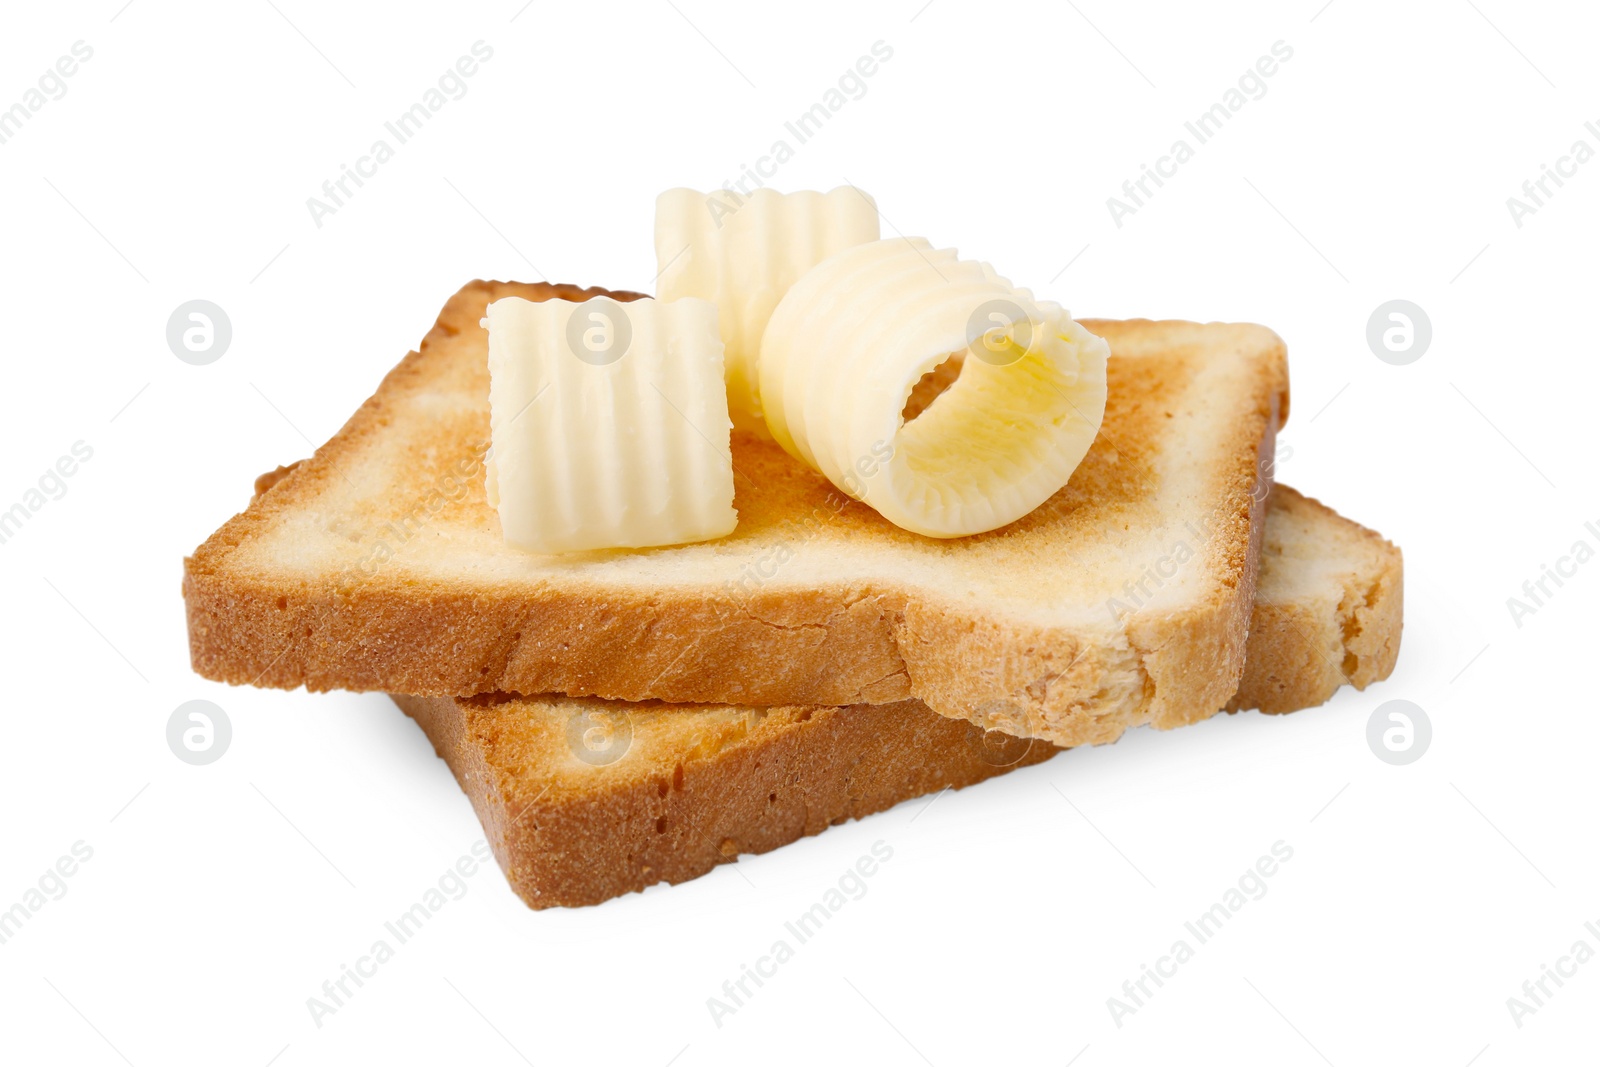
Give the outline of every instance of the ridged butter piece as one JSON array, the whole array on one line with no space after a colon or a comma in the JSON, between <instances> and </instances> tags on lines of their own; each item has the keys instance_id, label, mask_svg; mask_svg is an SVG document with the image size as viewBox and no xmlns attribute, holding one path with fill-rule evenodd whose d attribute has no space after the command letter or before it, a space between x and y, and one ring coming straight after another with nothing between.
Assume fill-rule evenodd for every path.
<instances>
[{"instance_id":1,"label":"ridged butter piece","mask_svg":"<svg viewBox=\"0 0 1600 1067\"><path fill-rule=\"evenodd\" d=\"M492 449L486 466L488 499L497 510L506 543L541 553L681 544L726 536L736 525L729 421L716 307L703 300L617 302L605 297L578 303L561 300L535 302L513 296L490 303L483 324L488 328Z\"/></svg>"},{"instance_id":2,"label":"ridged butter piece","mask_svg":"<svg viewBox=\"0 0 1600 1067\"><path fill-rule=\"evenodd\" d=\"M1093 442L1105 413L1108 344L1071 319L1064 309L1014 287L984 263L958 260L955 250L936 250L923 238L897 238L849 248L818 265L790 289L767 323L759 368L765 419L776 441L854 498L864 501L897 526L932 537L955 537L995 529L1028 514L1065 485ZM954 359L942 372L955 381L928 404L921 389L910 410L907 404L924 375Z\"/></svg>"},{"instance_id":3,"label":"ridged butter piece","mask_svg":"<svg viewBox=\"0 0 1600 1067\"><path fill-rule=\"evenodd\" d=\"M726 375L730 414L737 427L765 434L758 388L761 340L771 314L790 287L814 265L846 248L880 239L876 202L860 190L846 186L824 193L808 191L785 194L761 188L748 195L723 190L707 193L682 188L665 191L657 199L655 238L659 274L656 293L662 301L696 296L717 304L726 356Z\"/></svg>"}]
</instances>

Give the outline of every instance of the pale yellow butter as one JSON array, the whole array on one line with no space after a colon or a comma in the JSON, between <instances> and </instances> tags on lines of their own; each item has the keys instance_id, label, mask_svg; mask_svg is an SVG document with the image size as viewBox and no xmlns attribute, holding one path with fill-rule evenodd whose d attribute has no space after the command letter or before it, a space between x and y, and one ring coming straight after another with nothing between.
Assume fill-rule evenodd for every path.
<instances>
[{"instance_id":1,"label":"pale yellow butter","mask_svg":"<svg viewBox=\"0 0 1600 1067\"><path fill-rule=\"evenodd\" d=\"M766 326L759 365L759 391L770 432L786 450L902 528L935 537L954 537L991 530L1021 518L1063 487L1088 451L1104 417L1108 347L1054 303L1036 301L981 262L959 260L954 250L936 250L923 238L896 238L850 248L820 263L789 289ZM960 376L918 414L907 404L922 377L953 358Z\"/></svg>"},{"instance_id":2,"label":"pale yellow butter","mask_svg":"<svg viewBox=\"0 0 1600 1067\"><path fill-rule=\"evenodd\" d=\"M878 211L871 197L852 187L839 187L827 193L809 191L784 194L761 188L747 195L724 190L707 193L682 188L665 191L657 199L655 238L658 270L657 294L663 301L696 296L716 303L726 352L726 374L730 413L736 426L764 434L757 370L762 336L772 312L789 288L815 264L843 249L879 239Z\"/></svg>"},{"instance_id":3,"label":"pale yellow butter","mask_svg":"<svg viewBox=\"0 0 1600 1067\"><path fill-rule=\"evenodd\" d=\"M716 307L703 300L617 302L605 297L578 303L560 300L533 302L511 296L491 303L483 323L489 334L491 451L486 473L489 502L497 509L506 543L522 549L546 553L680 544L726 536L736 525L729 419Z\"/></svg>"}]
</instances>

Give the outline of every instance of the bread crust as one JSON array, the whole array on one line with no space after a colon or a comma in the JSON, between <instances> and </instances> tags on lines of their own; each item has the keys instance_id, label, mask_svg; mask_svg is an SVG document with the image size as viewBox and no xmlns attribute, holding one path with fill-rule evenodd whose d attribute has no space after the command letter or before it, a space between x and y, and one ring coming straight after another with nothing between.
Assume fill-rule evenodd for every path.
<instances>
[{"instance_id":1,"label":"bread crust","mask_svg":"<svg viewBox=\"0 0 1600 1067\"><path fill-rule=\"evenodd\" d=\"M1226 710L1257 709L1269 713L1283 713L1326 702L1342 684L1360 689L1388 677L1397 662L1403 625L1403 558L1401 550L1374 531L1339 516L1334 510L1285 486L1278 486L1268 502L1263 563L1263 587L1254 602L1247 669ZM1295 526L1326 531L1336 526L1340 534L1338 545L1320 543L1297 547L1317 557L1326 573L1318 581L1302 573L1295 582L1284 578L1299 568L1293 554Z\"/></svg>"},{"instance_id":2,"label":"bread crust","mask_svg":"<svg viewBox=\"0 0 1600 1067\"><path fill-rule=\"evenodd\" d=\"M748 709L637 705L572 698L442 697L394 696L394 701L420 724L470 800L512 888L532 908L590 905L661 882L681 883L747 853L759 853L942 788L959 788L1048 759L1061 749L1043 742L1017 739L934 714L916 700L878 706ZM1398 648L1401 618L1399 551L1382 538L1281 485L1267 502L1261 596L1252 610L1244 678L1228 710L1259 704L1264 711L1287 712L1323 703L1340 683L1363 687L1390 674ZM583 743L570 723L585 727L595 710L631 722L630 744L613 764L591 765L574 756ZM1296 523L1333 583L1284 548ZM1362 592L1351 601L1333 589L1345 586ZM1349 673L1333 668L1349 655L1356 659Z\"/></svg>"},{"instance_id":3,"label":"bread crust","mask_svg":"<svg viewBox=\"0 0 1600 1067\"><path fill-rule=\"evenodd\" d=\"M317 455L288 472L186 560L184 581L193 668L216 681L287 688L376 690L447 696L495 692L554 692L628 700L842 706L919 698L940 714L1060 744L1104 743L1137 723L1170 727L1204 718L1224 705L1239 683L1259 549L1262 504L1271 474L1261 463L1288 408L1283 342L1263 327L1134 321L1085 323L1112 342L1114 383L1107 425L1127 431L1125 440L1103 435L1069 486L1038 511L1000 531L935 546L888 525L861 504L830 504L830 488L771 447L736 439L741 531L709 552L734 551L821 511L826 514L827 549L844 563L852 540L886 542L929 577L912 581L865 572L757 586L734 597L707 583L607 583L584 579L499 582L385 572L362 578L261 567L238 558L280 524L320 513L353 458L378 448L383 432L417 393L487 375L452 341L476 327L486 302L502 295L585 299L604 291L475 281L454 296L425 340ZM1165 417L1200 425L1199 388L1184 392L1169 378L1215 375L1230 408L1216 414L1219 459L1181 477L1209 510L1195 553L1194 592L1178 606L1136 605L1122 621L1042 619L952 593L937 567L1001 550L1020 572L1016 590L1094 545L1104 528L1155 529L1150 486L1180 479L1182 449L1155 445ZM479 479L468 487L474 499L446 502L426 536L494 528ZM470 442L482 411L441 415L440 441ZM1134 358L1181 349L1182 359ZM435 461L414 449L419 467Z\"/></svg>"},{"instance_id":4,"label":"bread crust","mask_svg":"<svg viewBox=\"0 0 1600 1067\"><path fill-rule=\"evenodd\" d=\"M681 884L745 853L760 853L943 788L958 788L1052 757L1059 749L1042 741L990 736L972 725L932 714L915 700L886 705L763 709L756 717L720 722L714 730L700 729L699 752L682 745L653 756L643 768L577 767L594 781L524 773L518 767L527 747L540 749L533 762L554 759L574 764L558 737L569 714L580 714L587 701L565 701L565 705L395 695L394 701L422 726L470 799L513 890L532 908L587 906L661 882Z\"/></svg>"}]
</instances>

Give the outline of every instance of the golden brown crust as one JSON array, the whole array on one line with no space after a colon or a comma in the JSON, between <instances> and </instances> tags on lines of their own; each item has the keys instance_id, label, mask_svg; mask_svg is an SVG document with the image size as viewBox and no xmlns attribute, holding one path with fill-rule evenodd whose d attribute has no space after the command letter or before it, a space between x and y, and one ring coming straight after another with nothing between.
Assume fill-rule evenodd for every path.
<instances>
[{"instance_id":1,"label":"golden brown crust","mask_svg":"<svg viewBox=\"0 0 1600 1067\"><path fill-rule=\"evenodd\" d=\"M1226 710L1255 709L1275 714L1322 703L1346 683L1358 689L1388 677L1397 662L1403 624L1403 558L1400 549L1373 531L1344 519L1326 505L1280 485L1269 500L1262 565L1262 588L1254 604L1247 669Z\"/></svg>"},{"instance_id":2,"label":"golden brown crust","mask_svg":"<svg viewBox=\"0 0 1600 1067\"><path fill-rule=\"evenodd\" d=\"M661 882L680 884L747 853L765 852L847 820L887 809L906 799L972 784L1011 769L1043 761L1059 750L1045 742L990 735L967 723L936 716L914 701L875 706L750 709L720 717L712 726L696 721L697 741L665 739L653 753L629 753L615 764L592 767L576 759L564 739L570 720L593 702L489 701L395 695L394 700L423 727L475 806L492 848L515 892L532 908L590 905ZM709 712L635 711L632 726L636 747L651 714L701 721Z\"/></svg>"},{"instance_id":3,"label":"golden brown crust","mask_svg":"<svg viewBox=\"0 0 1600 1067\"><path fill-rule=\"evenodd\" d=\"M1068 486L1033 514L992 533L940 543L893 527L766 443L735 437L739 530L722 541L615 557L535 562L504 550L480 484L487 383L478 321L488 300L504 295L582 299L598 290L477 282L455 294L419 351L408 356L332 441L221 529L186 562L184 586L194 668L207 677L232 683L462 695L493 691L558 692L631 700L848 705L920 698L942 714L1066 744L1109 741L1134 724L1180 725L1212 714L1238 686L1258 550L1263 473L1255 458L1268 448L1287 406L1283 343L1263 327L1146 322L1089 322L1113 347L1106 429ZM1182 589L1146 587L1120 618L1111 611L1126 567L1134 579L1170 540L1185 537L1194 556ZM317 552L345 551L336 567L282 566L269 549L319 521ZM425 519L392 560L372 574L348 561L420 510ZM346 486L372 469L395 472L378 492ZM785 551L794 557L775 578L742 582ZM454 477L458 495L428 489ZM1205 448L1207 460L1186 465L1187 451Z\"/></svg>"},{"instance_id":4,"label":"golden brown crust","mask_svg":"<svg viewBox=\"0 0 1600 1067\"><path fill-rule=\"evenodd\" d=\"M744 853L761 853L832 826L947 787L957 788L1048 759L1058 748L976 728L935 714L916 701L876 706L750 709L611 702L576 698L452 698L395 696L395 701L422 726L467 793L514 891L533 908L590 905L661 882L682 883ZM1400 637L1399 551L1373 533L1280 485L1267 503L1261 585L1249 633L1245 676L1230 710L1259 701L1264 711L1284 712L1321 704L1345 675L1331 672L1322 651L1334 647L1357 658L1348 681L1359 688L1390 673ZM599 766L581 759L588 727L603 724L607 744ZM1357 607L1329 588L1346 584L1363 592Z\"/></svg>"},{"instance_id":5,"label":"golden brown crust","mask_svg":"<svg viewBox=\"0 0 1600 1067\"><path fill-rule=\"evenodd\" d=\"M287 465L280 465L270 472L265 473L257 477L254 484L254 496L258 497L263 495L295 469L300 466L303 461L295 461Z\"/></svg>"}]
</instances>

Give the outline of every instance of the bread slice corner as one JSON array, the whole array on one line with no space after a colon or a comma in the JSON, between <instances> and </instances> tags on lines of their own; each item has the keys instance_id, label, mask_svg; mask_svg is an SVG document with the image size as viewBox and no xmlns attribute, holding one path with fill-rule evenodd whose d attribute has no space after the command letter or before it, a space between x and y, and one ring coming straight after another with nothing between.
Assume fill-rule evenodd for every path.
<instances>
[{"instance_id":1,"label":"bread slice corner","mask_svg":"<svg viewBox=\"0 0 1600 1067\"><path fill-rule=\"evenodd\" d=\"M1389 676L1397 661L1403 623L1403 557L1400 549L1375 532L1348 520L1321 503L1285 486L1278 486L1269 499L1259 583L1253 608L1248 666L1227 710L1254 709L1277 714L1324 702L1343 684L1359 689Z\"/></svg>"}]
</instances>

